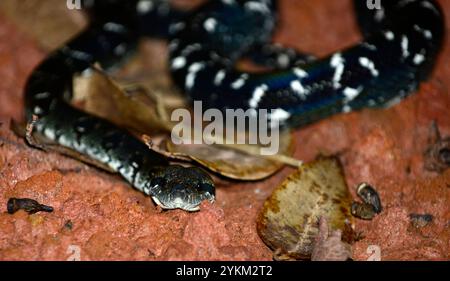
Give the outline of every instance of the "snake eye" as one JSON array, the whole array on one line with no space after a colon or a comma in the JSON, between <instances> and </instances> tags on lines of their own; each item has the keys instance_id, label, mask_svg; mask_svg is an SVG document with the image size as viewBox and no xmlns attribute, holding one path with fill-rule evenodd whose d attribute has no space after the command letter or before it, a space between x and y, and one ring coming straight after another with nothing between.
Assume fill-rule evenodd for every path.
<instances>
[{"instance_id":1,"label":"snake eye","mask_svg":"<svg viewBox=\"0 0 450 281\"><path fill-rule=\"evenodd\" d=\"M166 183L166 179L162 177L157 177L151 180L151 185L153 188L158 186L159 187L163 187Z\"/></svg>"}]
</instances>

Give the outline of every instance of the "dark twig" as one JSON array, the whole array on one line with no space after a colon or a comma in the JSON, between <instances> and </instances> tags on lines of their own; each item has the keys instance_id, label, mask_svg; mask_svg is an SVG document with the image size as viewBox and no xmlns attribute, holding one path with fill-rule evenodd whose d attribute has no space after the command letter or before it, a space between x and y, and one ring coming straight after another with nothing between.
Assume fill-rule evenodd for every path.
<instances>
[{"instance_id":1,"label":"dark twig","mask_svg":"<svg viewBox=\"0 0 450 281\"><path fill-rule=\"evenodd\" d=\"M10 198L7 203L7 210L9 214L13 214L19 210L23 210L30 214L33 214L41 211L46 212L53 212L53 207L44 205L39 203L35 200L26 198Z\"/></svg>"}]
</instances>

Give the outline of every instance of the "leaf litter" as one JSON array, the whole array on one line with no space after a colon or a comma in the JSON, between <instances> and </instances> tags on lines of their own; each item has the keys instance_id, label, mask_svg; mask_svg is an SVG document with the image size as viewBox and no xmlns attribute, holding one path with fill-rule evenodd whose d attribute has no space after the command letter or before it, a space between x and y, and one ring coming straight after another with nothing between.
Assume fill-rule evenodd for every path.
<instances>
[{"instance_id":1,"label":"leaf litter","mask_svg":"<svg viewBox=\"0 0 450 281\"><path fill-rule=\"evenodd\" d=\"M274 252L274 260L298 260L309 259L317 245L316 240L319 234L319 219L325 219L331 232L330 237L343 237L346 243L352 242L348 237L353 237L348 233L353 231L353 220L350 210L352 199L346 184L342 168L337 158L331 157L317 159L310 163L304 164L277 187L265 202L257 222L258 233L262 239ZM332 242L326 246L338 249L344 249L349 247L343 246L336 247ZM328 233L322 235L324 239L328 237ZM332 239L335 243L337 239Z\"/></svg>"}]
</instances>

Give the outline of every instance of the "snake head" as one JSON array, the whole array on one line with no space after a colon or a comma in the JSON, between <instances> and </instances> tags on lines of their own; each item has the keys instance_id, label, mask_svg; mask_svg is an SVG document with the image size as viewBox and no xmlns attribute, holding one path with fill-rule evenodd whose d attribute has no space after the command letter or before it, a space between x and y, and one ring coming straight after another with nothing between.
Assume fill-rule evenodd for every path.
<instances>
[{"instance_id":1,"label":"snake head","mask_svg":"<svg viewBox=\"0 0 450 281\"><path fill-rule=\"evenodd\" d=\"M149 184L148 193L150 195L157 205L164 209L182 209L188 211L198 211L200 204L204 199L214 203L215 197L215 189L213 181L209 175L201 169L194 167L188 167L188 168L177 165L172 165L157 172Z\"/></svg>"}]
</instances>

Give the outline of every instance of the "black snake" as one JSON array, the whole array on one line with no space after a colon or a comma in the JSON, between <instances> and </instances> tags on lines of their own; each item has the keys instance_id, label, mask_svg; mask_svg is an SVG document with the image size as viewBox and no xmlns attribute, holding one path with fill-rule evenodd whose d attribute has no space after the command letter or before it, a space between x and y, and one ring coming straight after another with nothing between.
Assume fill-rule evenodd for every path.
<instances>
[{"instance_id":1,"label":"black snake","mask_svg":"<svg viewBox=\"0 0 450 281\"><path fill-rule=\"evenodd\" d=\"M170 164L163 156L150 150L142 143L127 132L104 120L87 114L70 106L73 74L85 71L97 62L107 69L114 66L132 51L141 37L150 36L167 38L170 56L169 63L173 80L193 101L201 100L206 108L216 108L223 111L229 108L240 108L246 110L269 109L269 121L275 120L286 126L300 126L334 114L369 107L383 107L393 104L413 92L430 73L442 44L444 33L443 15L435 0L381 0L381 9L368 9L366 0L355 0L354 5L364 38L361 42L349 48L319 59L285 48L269 44L276 24L277 8L275 0L211 0L190 12L174 9L167 1L155 0L84 0L83 6L90 16L91 23L83 32L47 57L34 71L28 79L25 92L26 114L29 122L36 116L35 130L58 144L76 151L106 165L123 176L131 185L149 195L162 207L168 209L179 208L193 212L203 200L213 201L215 197L214 183L206 173L198 168L187 168ZM263 73L253 73L241 71L235 67L237 61L245 57L272 69Z\"/></svg>"}]
</instances>

